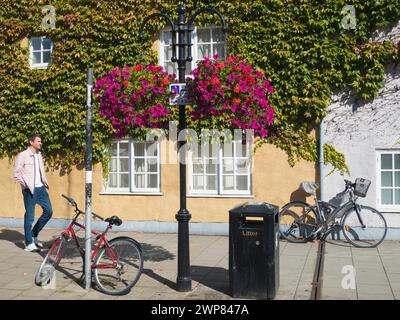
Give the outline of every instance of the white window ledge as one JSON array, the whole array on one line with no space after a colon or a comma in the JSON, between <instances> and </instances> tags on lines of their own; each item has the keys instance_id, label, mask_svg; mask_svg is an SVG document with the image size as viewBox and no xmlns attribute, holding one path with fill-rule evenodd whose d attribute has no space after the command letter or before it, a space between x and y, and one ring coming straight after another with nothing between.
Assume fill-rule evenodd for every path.
<instances>
[{"instance_id":1,"label":"white window ledge","mask_svg":"<svg viewBox=\"0 0 400 320\"><path fill-rule=\"evenodd\" d=\"M228 195L202 194L191 194L186 196L189 198L255 198L255 196L253 195L235 195L237 194Z\"/></svg>"},{"instance_id":2,"label":"white window ledge","mask_svg":"<svg viewBox=\"0 0 400 320\"><path fill-rule=\"evenodd\" d=\"M399 214L400 212L400 207L396 206L398 207L391 207L377 206L377 208L376 208L379 212L384 213L395 213Z\"/></svg>"},{"instance_id":3,"label":"white window ledge","mask_svg":"<svg viewBox=\"0 0 400 320\"><path fill-rule=\"evenodd\" d=\"M137 196L135 195L141 196L145 195L146 196L162 196L165 194L161 192L132 192L114 191L103 191L105 192L100 192L99 195L124 195Z\"/></svg>"}]
</instances>

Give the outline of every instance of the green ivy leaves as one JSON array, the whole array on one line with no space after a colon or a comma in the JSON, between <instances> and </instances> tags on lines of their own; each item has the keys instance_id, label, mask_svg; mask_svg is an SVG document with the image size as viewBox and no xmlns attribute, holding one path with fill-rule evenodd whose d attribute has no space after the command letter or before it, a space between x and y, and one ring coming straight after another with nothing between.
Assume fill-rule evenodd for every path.
<instances>
[{"instance_id":1,"label":"green ivy leaves","mask_svg":"<svg viewBox=\"0 0 400 320\"><path fill-rule=\"evenodd\" d=\"M44 4L41 0L0 1L0 155L10 157L25 147L26 136L34 131L43 133L44 150L50 164L67 166L82 162L85 149L85 131L86 67L93 66L96 80L106 75L109 70L126 65L157 63L157 53L150 49L156 31L165 26L164 22L153 21L145 30L144 46L138 45L138 33L140 24L146 16L157 11L167 12L176 20L177 1L173 0L139 0L114 1L110 0L55 0L50 2L56 9L56 29L43 30L41 25L43 17L41 10ZM315 161L317 154L315 141L310 134L325 114L333 92L349 87L354 90L364 99L372 99L382 85L385 65L392 62L399 62L399 47L390 42L368 42L375 29L387 27L399 21L400 7L397 0L378 1L372 0L355 0L351 3L356 11L356 28L349 30L343 28L341 11L348 1L342 0L218 0L214 1L186 0L185 4L188 15L207 4L218 9L225 15L228 28L228 40L229 54L243 57L251 64L263 70L270 76L275 92L270 103L276 110L274 127L270 131L270 137L266 141L274 144L287 152L289 161L292 165L299 159ZM32 36L49 36L55 44L52 66L46 70L30 70L27 47L21 47L21 40ZM93 119L94 135L94 161L103 161L108 156L104 151L105 144L114 131L95 110ZM325 146L326 159L334 168L346 170L344 157L330 146ZM214 16L203 14L196 19L195 25L220 24ZM213 122L212 118L198 125L207 127ZM136 132L138 136L144 133Z\"/></svg>"}]
</instances>

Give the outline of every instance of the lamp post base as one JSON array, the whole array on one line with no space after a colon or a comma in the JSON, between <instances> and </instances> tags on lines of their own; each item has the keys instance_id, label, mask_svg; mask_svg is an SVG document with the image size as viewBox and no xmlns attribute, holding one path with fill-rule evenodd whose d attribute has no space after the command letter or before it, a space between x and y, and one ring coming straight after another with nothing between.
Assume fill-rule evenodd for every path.
<instances>
[{"instance_id":1,"label":"lamp post base","mask_svg":"<svg viewBox=\"0 0 400 320\"><path fill-rule=\"evenodd\" d=\"M177 291L180 292L188 292L192 290L191 285L191 277L185 277L179 278L178 276L177 281Z\"/></svg>"},{"instance_id":2,"label":"lamp post base","mask_svg":"<svg viewBox=\"0 0 400 320\"><path fill-rule=\"evenodd\" d=\"M178 264L177 287L177 291L182 292L186 292L191 291L191 274L190 265L189 242L189 221L191 218L191 216L187 210L188 209L180 209L176 215L176 219L178 222Z\"/></svg>"}]
</instances>

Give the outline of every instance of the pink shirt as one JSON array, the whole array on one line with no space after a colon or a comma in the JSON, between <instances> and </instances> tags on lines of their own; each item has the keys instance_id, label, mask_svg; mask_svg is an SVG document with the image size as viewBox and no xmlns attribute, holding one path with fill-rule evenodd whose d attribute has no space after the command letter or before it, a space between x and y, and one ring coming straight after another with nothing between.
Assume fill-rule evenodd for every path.
<instances>
[{"instance_id":1,"label":"pink shirt","mask_svg":"<svg viewBox=\"0 0 400 320\"><path fill-rule=\"evenodd\" d=\"M40 177L40 181L36 181L36 185L43 183L46 187L48 184L45 174L43 159L39 151L37 154L38 161L39 165L37 169L36 167L34 154L29 147L28 149L20 153L17 158L15 166L14 175L14 179L21 185L22 189L29 188L32 194L34 193L35 183L35 179L36 175L35 171L39 173Z\"/></svg>"}]
</instances>

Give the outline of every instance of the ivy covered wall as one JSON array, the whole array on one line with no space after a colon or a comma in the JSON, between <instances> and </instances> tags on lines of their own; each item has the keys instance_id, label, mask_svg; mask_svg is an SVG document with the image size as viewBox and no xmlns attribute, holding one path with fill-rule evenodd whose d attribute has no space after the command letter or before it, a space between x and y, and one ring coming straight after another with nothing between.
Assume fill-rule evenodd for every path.
<instances>
[{"instance_id":1,"label":"ivy covered wall","mask_svg":"<svg viewBox=\"0 0 400 320\"><path fill-rule=\"evenodd\" d=\"M146 30L145 45L140 47L138 43L138 28L144 17L157 11L166 11L176 19L177 0L130 0L124 1L102 0L21 0L17 2L9 0L0 0L0 155L10 157L24 148L27 134L31 132L41 132L44 138L44 151L50 164L68 166L82 161L85 148L85 110L86 88L85 83L87 66L93 66L96 79L104 76L112 67L144 63L157 62L156 53L150 49L155 32L165 25L155 21ZM310 133L325 114L333 93L346 87L353 89L363 100L372 99L382 85L385 64L399 62L400 47L390 42L372 42L368 40L375 30L392 25L400 19L400 6L398 0L355 0L350 3L354 6L356 20L348 20L348 13L342 13L343 7L349 3L345 0L257 0L251 1L235 0L203 1L189 0L184 2L189 14L208 3L222 12L226 18L229 33L228 40L229 54L242 56L250 63L266 71L275 89L271 102L276 111L276 121L266 141L272 143L287 152L289 163L293 164L299 157L314 162L317 158L316 144ZM52 66L45 70L32 70L29 66L29 52L22 40L34 36L49 36L55 44ZM105 142L112 136L112 128L94 112L94 161L101 161ZM344 157L330 146L325 145L325 160L338 169L345 169ZM43 30L42 23L44 16L42 9L46 4L56 7L56 28ZM211 16L203 15L196 20L197 25L217 24L218 20ZM345 28L349 23L355 23L355 27Z\"/></svg>"}]
</instances>

